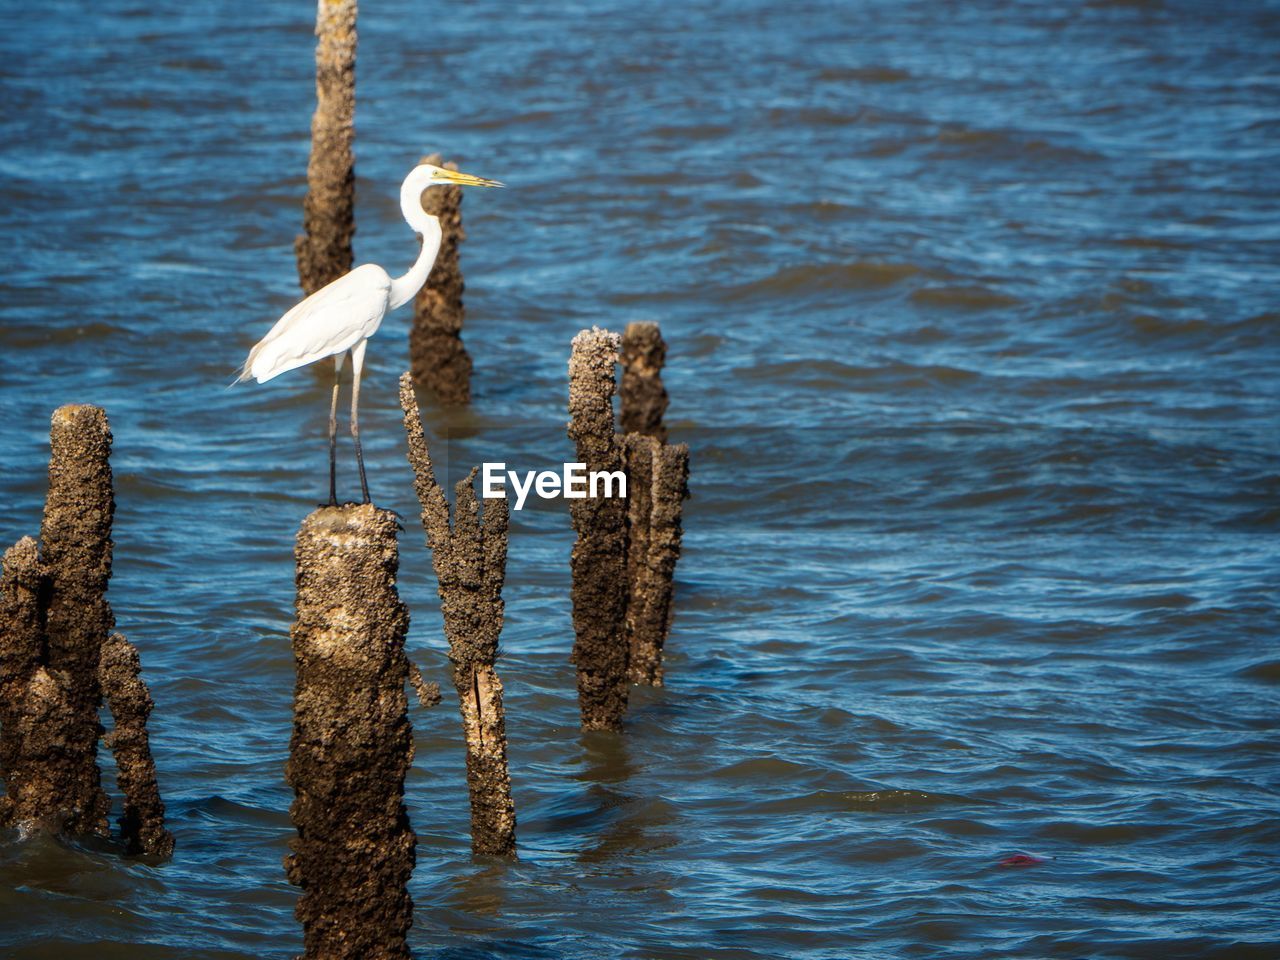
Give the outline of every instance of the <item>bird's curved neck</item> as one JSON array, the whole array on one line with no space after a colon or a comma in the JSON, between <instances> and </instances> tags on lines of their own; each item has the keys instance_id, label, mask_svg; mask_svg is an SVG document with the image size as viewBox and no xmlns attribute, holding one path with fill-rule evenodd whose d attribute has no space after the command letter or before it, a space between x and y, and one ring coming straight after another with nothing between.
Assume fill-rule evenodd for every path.
<instances>
[{"instance_id":1,"label":"bird's curved neck","mask_svg":"<svg viewBox=\"0 0 1280 960\"><path fill-rule=\"evenodd\" d=\"M438 218L425 212L421 204L422 185L412 179L403 185L401 192L401 207L404 218L411 228L422 236L422 247L415 262L406 273L392 281L390 301L390 308L394 309L410 301L425 284L441 245L442 231Z\"/></svg>"}]
</instances>

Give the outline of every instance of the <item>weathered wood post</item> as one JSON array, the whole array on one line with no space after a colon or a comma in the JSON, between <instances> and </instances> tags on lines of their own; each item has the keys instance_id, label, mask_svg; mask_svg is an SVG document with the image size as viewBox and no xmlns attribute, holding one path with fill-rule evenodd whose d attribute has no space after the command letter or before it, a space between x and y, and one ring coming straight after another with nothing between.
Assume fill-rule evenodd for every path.
<instances>
[{"instance_id":1,"label":"weathered wood post","mask_svg":"<svg viewBox=\"0 0 1280 960\"><path fill-rule=\"evenodd\" d=\"M467 752L466 765L471 811L473 853L514 858L516 851L516 819L508 766L503 688L495 668L504 609L502 597L508 541L508 507L505 499L486 499L482 517L474 489L477 468L456 485L453 523L450 529L448 501L434 474L410 374L406 373L400 379L400 397L408 443L408 458L415 474L415 490L422 507L421 517L437 578L454 685L457 690Z\"/></svg>"},{"instance_id":2,"label":"weathered wood post","mask_svg":"<svg viewBox=\"0 0 1280 960\"><path fill-rule=\"evenodd\" d=\"M111 532L114 502L109 456L112 438L104 410L90 405L66 405L56 410L51 418L49 485L41 531L41 565L48 581L44 631L50 672L58 673L67 693L72 720L62 732L67 749L59 755L61 802L70 815L64 829L69 833L107 835L109 802L101 787L97 759L97 742L102 731L98 715L102 702L98 671L101 649L115 623L106 595L112 560Z\"/></svg>"},{"instance_id":3,"label":"weathered wood post","mask_svg":"<svg viewBox=\"0 0 1280 960\"><path fill-rule=\"evenodd\" d=\"M293 733L286 777L296 794L290 813L298 832L285 863L288 880L303 890L294 912L303 926L306 958L409 958L406 935L412 923L412 904L407 888L415 860L415 838L403 803L404 780L414 752L405 691L408 669L403 647L409 617L395 590L398 558L396 515L369 504L317 509L304 520L297 537L297 619L291 632L296 666Z\"/></svg>"},{"instance_id":4,"label":"weathered wood post","mask_svg":"<svg viewBox=\"0 0 1280 960\"><path fill-rule=\"evenodd\" d=\"M620 388L620 415L621 431L625 434L636 433L654 437L664 443L668 435L662 421L669 399L660 375L665 360L666 346L657 323L651 322L628 323L622 338L621 357L623 372Z\"/></svg>"},{"instance_id":5,"label":"weathered wood post","mask_svg":"<svg viewBox=\"0 0 1280 960\"><path fill-rule=\"evenodd\" d=\"M5 746L8 818L17 823L41 823L71 835L108 835L109 800L101 788L97 756L101 694L97 670L101 648L115 622L105 596L111 568L111 527L114 505L109 457L112 436L103 410L87 405L67 405L56 410L51 419L49 478L38 559L35 544L27 537L6 554L3 659L5 666Z\"/></svg>"},{"instance_id":6,"label":"weathered wood post","mask_svg":"<svg viewBox=\"0 0 1280 960\"><path fill-rule=\"evenodd\" d=\"M620 729L627 705L629 648L625 623L628 594L627 571L627 500L602 496L573 499L569 508L577 537L571 556L572 585L571 592L575 638L573 657L576 668L582 729ZM624 466L621 442L615 433L612 403L620 338L615 334L597 328L582 331L573 339L569 370L569 436L575 443L578 461L584 463L588 472L621 472Z\"/></svg>"},{"instance_id":7,"label":"weathered wood post","mask_svg":"<svg viewBox=\"0 0 1280 960\"><path fill-rule=\"evenodd\" d=\"M411 369L414 381L431 392L440 403L446 405L466 405L470 399L470 380L473 364L461 340L461 332L465 316L463 297L465 286L460 266L459 246L466 237L462 222L461 207L464 191L459 186L438 186L423 192L422 204L427 213L438 216L442 231L441 245L427 282L414 299L414 318L410 333ZM420 161L456 170L457 164L444 162L439 154L433 154Z\"/></svg>"},{"instance_id":8,"label":"weathered wood post","mask_svg":"<svg viewBox=\"0 0 1280 960\"><path fill-rule=\"evenodd\" d=\"M308 190L304 203L304 232L294 240L300 286L308 296L349 271L353 266L354 204L355 175L353 159L357 0L317 0L316 107L311 126L312 142L307 174Z\"/></svg>"},{"instance_id":9,"label":"weathered wood post","mask_svg":"<svg viewBox=\"0 0 1280 960\"><path fill-rule=\"evenodd\" d=\"M99 670L100 682L114 721L113 730L103 738L115 757L118 783L125 796L123 814L120 822L122 836L129 852L163 856L171 855L174 847L173 837L164 827L165 808L160 795L146 724L154 706L150 693L142 679L139 653L123 635L116 633L103 645Z\"/></svg>"},{"instance_id":10,"label":"weathered wood post","mask_svg":"<svg viewBox=\"0 0 1280 960\"><path fill-rule=\"evenodd\" d=\"M629 674L632 682L657 686L663 685L663 648L670 630L675 569L682 547L682 501L688 497L688 446L666 444L667 430L662 421L669 399L660 375L667 349L657 322L629 323L623 336L620 360L624 368L620 391L621 420L625 436L627 468L631 485L628 512L629 551L628 556L629 595L627 625L630 653Z\"/></svg>"},{"instance_id":11,"label":"weathered wood post","mask_svg":"<svg viewBox=\"0 0 1280 960\"><path fill-rule=\"evenodd\" d=\"M78 835L108 836L109 800L101 787L96 745L102 732L99 716L106 682L117 723L107 742L116 750L120 785L126 794L122 833L130 852L169 855L174 844L163 824L164 815L145 727L152 703L140 676L137 653L121 636L107 640L115 620L105 595L111 573L114 500L109 457L112 439L105 412L95 406L67 405L53 412L49 480L40 544L26 536L5 553L0 588L0 774L6 782L6 795L0 802L0 823Z\"/></svg>"},{"instance_id":12,"label":"weathered wood post","mask_svg":"<svg viewBox=\"0 0 1280 960\"><path fill-rule=\"evenodd\" d=\"M670 631L675 569L680 555L682 536L682 502L688 495L688 446L663 444L652 437L633 433L625 437L630 485L627 630L630 650L629 673L632 682L658 686L663 685L663 648Z\"/></svg>"},{"instance_id":13,"label":"weathered wood post","mask_svg":"<svg viewBox=\"0 0 1280 960\"><path fill-rule=\"evenodd\" d=\"M81 738L66 736L82 721L73 708L61 673L49 671L46 661L42 598L46 581L39 566L36 541L26 536L4 554L0 602L0 773L6 782L6 795L0 799L0 825L30 830L40 825L54 833L72 824L70 813L73 808L63 757L71 747L84 747ZM101 821L88 821L89 832L105 833L105 810Z\"/></svg>"}]
</instances>

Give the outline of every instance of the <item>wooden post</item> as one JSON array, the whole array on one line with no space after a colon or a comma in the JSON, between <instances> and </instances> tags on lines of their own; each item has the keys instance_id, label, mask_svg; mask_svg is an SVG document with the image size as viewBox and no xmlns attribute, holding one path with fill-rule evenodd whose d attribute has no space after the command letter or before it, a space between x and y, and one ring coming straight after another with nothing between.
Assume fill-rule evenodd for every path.
<instances>
[{"instance_id":1,"label":"wooden post","mask_svg":"<svg viewBox=\"0 0 1280 960\"><path fill-rule=\"evenodd\" d=\"M663 685L663 648L670 631L675 569L680 554L682 537L682 502L688 495L688 446L663 444L651 437L631 433L625 438L630 485L627 628L630 651L629 674L632 682L658 686Z\"/></svg>"},{"instance_id":2,"label":"wooden post","mask_svg":"<svg viewBox=\"0 0 1280 960\"><path fill-rule=\"evenodd\" d=\"M416 383L430 390L442 405L466 405L470 399L470 378L473 364L461 340L461 332L465 316L463 297L465 286L460 266L459 245L466 237L462 223L461 207L464 191L459 186L438 186L422 192L422 205L425 211L439 218L442 231L441 245L427 281L414 299L414 318L410 333L411 370ZM439 154L433 154L420 161L456 170L457 164L444 162Z\"/></svg>"},{"instance_id":3,"label":"wooden post","mask_svg":"<svg viewBox=\"0 0 1280 960\"><path fill-rule=\"evenodd\" d=\"M75 726L76 718L60 675L49 673L46 663L41 597L46 585L38 561L36 540L25 536L3 555L3 578L0 582L0 772L6 783L6 795L0 799L0 825L15 826L26 833L40 826L52 832L60 831L67 817L66 786L59 757L68 744L64 731Z\"/></svg>"},{"instance_id":4,"label":"wooden post","mask_svg":"<svg viewBox=\"0 0 1280 960\"><path fill-rule=\"evenodd\" d=\"M317 509L304 520L297 538L297 617L292 633L296 670L293 733L286 776L296 795L290 813L298 832L285 863L288 880L303 890L294 912L303 926L306 958L409 958L406 935L412 923L412 904L407 887L414 864L416 840L403 803L404 780L413 755L412 733L407 714L408 667L403 648L409 617L395 590L398 555L396 514L365 504Z\"/></svg>"},{"instance_id":5,"label":"wooden post","mask_svg":"<svg viewBox=\"0 0 1280 960\"><path fill-rule=\"evenodd\" d=\"M576 668L582 729L620 729L627 705L629 649L625 624L627 597L627 500L598 496L572 500L570 511L577 537L571 556L573 621L576 634L573 657ZM569 436L575 443L578 461L585 463L587 473L623 471L622 445L615 433L612 404L619 339L617 335L595 328L582 331L574 338L569 366Z\"/></svg>"},{"instance_id":6,"label":"wooden post","mask_svg":"<svg viewBox=\"0 0 1280 960\"><path fill-rule=\"evenodd\" d=\"M654 437L664 443L668 432L662 422L669 400L660 375L665 358L666 348L657 322L635 322L627 325L622 339L621 360L624 370L620 388L621 428L624 434L637 433Z\"/></svg>"},{"instance_id":7,"label":"wooden post","mask_svg":"<svg viewBox=\"0 0 1280 960\"><path fill-rule=\"evenodd\" d=\"M351 270L353 264L354 206L355 175L353 158L357 0L317 0L316 107L311 126L312 144L307 173L308 189L304 203L304 232L294 240L300 286L308 296Z\"/></svg>"},{"instance_id":8,"label":"wooden post","mask_svg":"<svg viewBox=\"0 0 1280 960\"><path fill-rule=\"evenodd\" d=\"M516 819L508 766L503 689L495 667L504 608L502 597L508 541L508 507L505 499L486 500L482 518L474 489L477 468L456 485L452 530L446 496L435 477L409 372L400 379L400 397L408 443L408 458L415 474L415 490L422 507L421 517L438 583L454 685L458 695L467 753L466 763L471 812L473 853L514 858Z\"/></svg>"},{"instance_id":9,"label":"wooden post","mask_svg":"<svg viewBox=\"0 0 1280 960\"><path fill-rule=\"evenodd\" d=\"M107 640L115 619L105 596L111 572L114 501L109 457L112 438L105 412L94 406L70 405L59 408L52 416L48 490L39 544L27 536L5 553L0 591L0 775L5 779L7 795L0 801L0 823L77 835L108 836L109 800L101 787L97 756L104 683L109 683L117 724L108 741L116 750L119 781L127 795L121 833L130 851L168 856L174 844L163 824L164 809L159 794L145 726L152 702L140 678L137 652L120 636Z\"/></svg>"},{"instance_id":10,"label":"wooden post","mask_svg":"<svg viewBox=\"0 0 1280 960\"><path fill-rule=\"evenodd\" d=\"M154 705L142 676L138 650L122 635L116 632L102 647L99 675L102 688L114 720L113 730L103 738L115 757L118 783L125 797L123 814L120 822L122 837L129 852L166 857L173 853L174 839L164 827L165 808L160 795L146 724Z\"/></svg>"},{"instance_id":11,"label":"wooden post","mask_svg":"<svg viewBox=\"0 0 1280 960\"><path fill-rule=\"evenodd\" d=\"M68 834L108 835L109 800L101 788L96 746L102 730L98 717L102 701L98 670L102 647L115 623L106 595L112 560L111 532L114 504L109 457L112 437L104 410L90 405L69 405L58 408L51 417L49 487L41 529L40 566L42 577L45 665L66 697L65 714L58 730L40 730L36 736L58 736L61 747L48 753L47 775L54 795L49 798L65 820L61 828Z\"/></svg>"}]
</instances>

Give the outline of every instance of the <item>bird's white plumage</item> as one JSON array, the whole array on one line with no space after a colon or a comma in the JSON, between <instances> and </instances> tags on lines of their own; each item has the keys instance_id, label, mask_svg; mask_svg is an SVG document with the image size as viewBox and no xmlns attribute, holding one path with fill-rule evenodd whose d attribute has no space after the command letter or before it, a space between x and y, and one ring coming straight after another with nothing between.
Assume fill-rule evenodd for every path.
<instances>
[{"instance_id":1,"label":"bird's white plumage","mask_svg":"<svg viewBox=\"0 0 1280 960\"><path fill-rule=\"evenodd\" d=\"M260 384L288 371L328 357L335 358L329 437L330 463L330 505L336 505L336 415L339 387L338 376L349 350L352 370L351 430L359 472L364 504L370 500L359 436L358 417L360 380L367 341L377 330L388 311L410 302L426 281L442 242L442 229L438 218L425 212L421 202L423 190L438 184L503 186L498 182L424 163L414 168L401 184L400 205L407 224L423 238L418 257L407 272L393 280L381 266L364 264L319 290L289 310L251 350L235 382L256 379Z\"/></svg>"},{"instance_id":2,"label":"bird's white plumage","mask_svg":"<svg viewBox=\"0 0 1280 960\"><path fill-rule=\"evenodd\" d=\"M364 264L329 284L291 308L250 352L240 378L265 382L280 374L323 358L343 353L375 332L386 314L390 303L392 280L384 269L374 264Z\"/></svg>"}]
</instances>

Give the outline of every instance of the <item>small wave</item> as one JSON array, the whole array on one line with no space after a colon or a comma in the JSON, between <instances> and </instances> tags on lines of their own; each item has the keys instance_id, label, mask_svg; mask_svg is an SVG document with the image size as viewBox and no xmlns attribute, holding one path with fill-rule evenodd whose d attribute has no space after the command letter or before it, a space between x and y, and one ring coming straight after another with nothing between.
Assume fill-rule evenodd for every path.
<instances>
[{"instance_id":1,"label":"small wave","mask_svg":"<svg viewBox=\"0 0 1280 960\"><path fill-rule=\"evenodd\" d=\"M1123 247L1143 249L1179 250L1191 249L1193 245L1157 237L1145 236L1125 236L1111 239L1110 242L1114 245Z\"/></svg>"},{"instance_id":2,"label":"small wave","mask_svg":"<svg viewBox=\"0 0 1280 960\"><path fill-rule=\"evenodd\" d=\"M1253 664L1240 670L1237 675L1246 679L1264 682L1270 684L1280 684L1280 660L1268 660Z\"/></svg>"},{"instance_id":3,"label":"small wave","mask_svg":"<svg viewBox=\"0 0 1280 960\"><path fill-rule=\"evenodd\" d=\"M674 140L682 143L723 139L734 133L734 128L725 124L703 123L694 124L657 126L650 131L651 135L658 138ZM661 182L670 183L670 175L664 175Z\"/></svg>"},{"instance_id":4,"label":"small wave","mask_svg":"<svg viewBox=\"0 0 1280 960\"><path fill-rule=\"evenodd\" d=\"M887 389L905 390L961 386L977 381L981 375L975 371L943 365L916 365L905 363L892 363L879 366L855 365L832 359L806 359L757 364L735 370L733 374L746 380L770 383L799 381L809 386L833 387L864 392L881 392Z\"/></svg>"},{"instance_id":5,"label":"small wave","mask_svg":"<svg viewBox=\"0 0 1280 960\"><path fill-rule=\"evenodd\" d=\"M1020 299L979 286L944 286L925 288L911 292L910 299L914 302L922 305L948 309L975 310L1015 307L1023 303Z\"/></svg>"},{"instance_id":6,"label":"small wave","mask_svg":"<svg viewBox=\"0 0 1280 960\"><path fill-rule=\"evenodd\" d=\"M821 790L802 795L768 801L759 805L758 810L774 813L835 812L905 813L932 809L953 804L969 804L971 800L963 796L906 789L889 789L870 791L839 791Z\"/></svg>"},{"instance_id":7,"label":"small wave","mask_svg":"<svg viewBox=\"0 0 1280 960\"><path fill-rule=\"evenodd\" d=\"M784 268L765 278L726 291L725 300L740 301L768 295L781 294L811 293L815 291L853 291L878 289L892 286L921 272L914 264L876 261L856 261L843 264L809 264Z\"/></svg>"},{"instance_id":8,"label":"small wave","mask_svg":"<svg viewBox=\"0 0 1280 960\"><path fill-rule=\"evenodd\" d=\"M830 82L853 81L872 84L884 84L904 82L915 78L909 71L885 66L868 66L866 67L850 68L830 67L819 71L816 80Z\"/></svg>"},{"instance_id":9,"label":"small wave","mask_svg":"<svg viewBox=\"0 0 1280 960\"><path fill-rule=\"evenodd\" d=\"M934 142L942 153L950 155L983 159L1026 157L1039 162L1050 160L1072 163L1091 163L1104 159L1098 153L1069 145L1051 142L1042 138L1030 136L1018 131L961 127L947 127L938 132Z\"/></svg>"}]
</instances>

